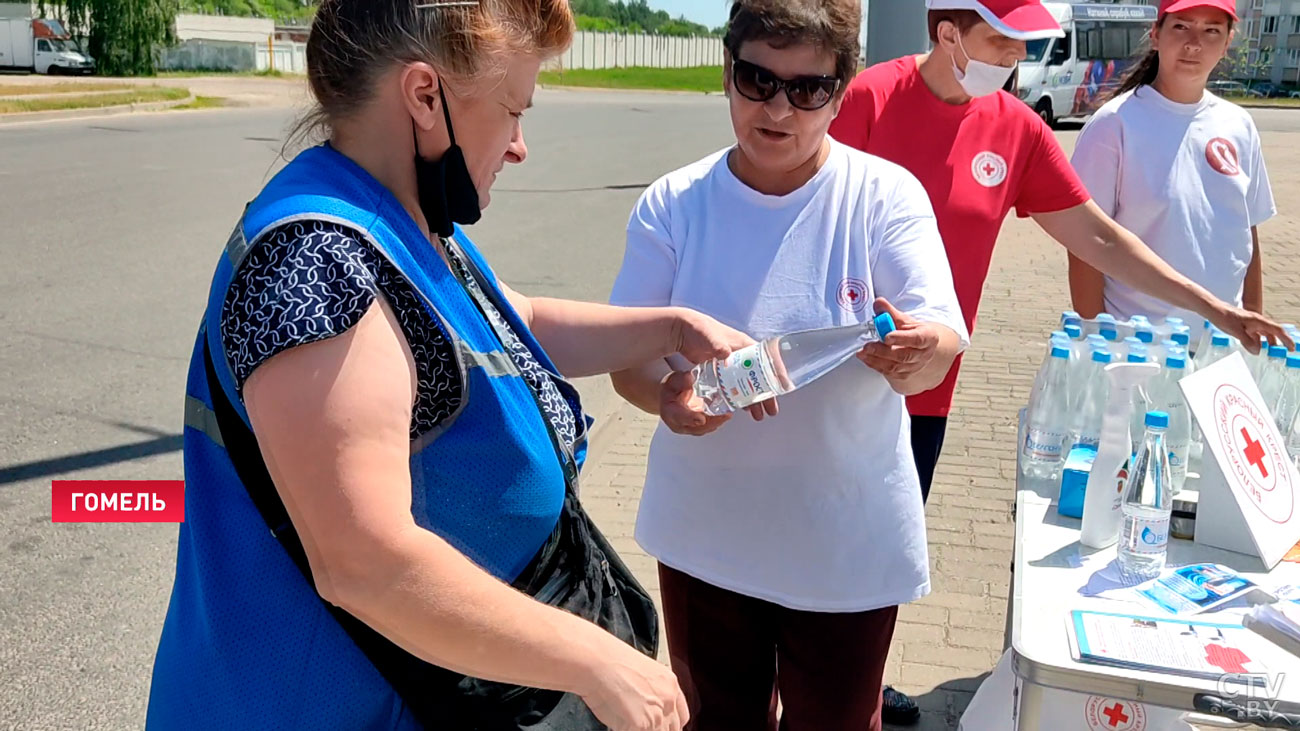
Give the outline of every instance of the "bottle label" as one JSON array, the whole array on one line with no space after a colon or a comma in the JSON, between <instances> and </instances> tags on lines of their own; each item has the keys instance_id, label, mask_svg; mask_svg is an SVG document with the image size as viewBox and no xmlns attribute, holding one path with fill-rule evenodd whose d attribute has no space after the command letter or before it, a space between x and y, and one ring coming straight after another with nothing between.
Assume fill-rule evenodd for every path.
<instances>
[{"instance_id":1,"label":"bottle label","mask_svg":"<svg viewBox=\"0 0 1300 731\"><path fill-rule=\"evenodd\" d=\"M1149 555L1164 553L1167 547L1170 518L1166 516L1159 518L1149 519L1132 516L1124 516L1124 533L1123 548L1133 554Z\"/></svg>"},{"instance_id":2,"label":"bottle label","mask_svg":"<svg viewBox=\"0 0 1300 731\"><path fill-rule=\"evenodd\" d=\"M1190 448L1190 442L1184 442L1180 443L1169 443L1169 461L1171 470L1185 470L1187 467L1187 458Z\"/></svg>"},{"instance_id":3,"label":"bottle label","mask_svg":"<svg viewBox=\"0 0 1300 731\"><path fill-rule=\"evenodd\" d=\"M1026 430L1025 442L1023 451L1025 458L1046 461L1055 461L1061 458L1062 444L1065 437L1064 433L1048 430L1031 428Z\"/></svg>"},{"instance_id":4,"label":"bottle label","mask_svg":"<svg viewBox=\"0 0 1300 731\"><path fill-rule=\"evenodd\" d=\"M1072 447L1090 447L1094 449L1098 449L1100 444L1100 436L1095 434L1089 435L1077 434Z\"/></svg>"},{"instance_id":5,"label":"bottle label","mask_svg":"<svg viewBox=\"0 0 1300 731\"><path fill-rule=\"evenodd\" d=\"M718 370L719 383L723 390L727 401L737 408L746 406L776 393L774 385L776 379L771 373L771 368L764 350L764 344L760 342L734 352L722 363Z\"/></svg>"}]
</instances>

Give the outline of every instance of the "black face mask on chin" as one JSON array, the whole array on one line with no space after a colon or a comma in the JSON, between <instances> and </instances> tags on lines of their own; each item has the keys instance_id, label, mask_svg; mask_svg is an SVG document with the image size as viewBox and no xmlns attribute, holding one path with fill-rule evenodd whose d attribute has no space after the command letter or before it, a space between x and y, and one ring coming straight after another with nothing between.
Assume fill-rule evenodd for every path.
<instances>
[{"instance_id":1,"label":"black face mask on chin","mask_svg":"<svg viewBox=\"0 0 1300 731\"><path fill-rule=\"evenodd\" d=\"M481 212L478 194L461 149L456 143L444 92L440 84L439 92L451 146L438 161L425 160L419 153L419 144L415 126L413 121L413 134L416 154L414 160L420 209L425 217L431 232L443 238L450 237L454 231L453 224L472 225L480 219Z\"/></svg>"}]
</instances>

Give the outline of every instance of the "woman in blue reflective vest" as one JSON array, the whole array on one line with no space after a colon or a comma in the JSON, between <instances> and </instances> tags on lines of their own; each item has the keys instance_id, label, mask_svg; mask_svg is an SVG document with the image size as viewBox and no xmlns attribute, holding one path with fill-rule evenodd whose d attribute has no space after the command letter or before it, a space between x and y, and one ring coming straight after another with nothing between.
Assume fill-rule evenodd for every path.
<instances>
[{"instance_id":1,"label":"woman in blue reflective vest","mask_svg":"<svg viewBox=\"0 0 1300 731\"><path fill-rule=\"evenodd\" d=\"M407 664L424 662L463 679L456 691L483 698L478 681L557 691L612 729L681 729L689 714L673 673L605 627L628 619L610 615L625 599L614 590L585 619L572 596L520 591L520 576L548 565L565 584L611 575L612 550L569 551L555 538L576 503L571 479L582 461L587 426L574 389L561 377L609 373L676 352L697 363L753 341L705 316L680 308L634 309L523 296L504 285L456 225L476 222L500 168L527 157L519 119L530 105L540 63L569 44L574 24L566 0L492 0L422 3L415 0L323 0L308 41L309 79L329 141L297 156L247 207L218 264L188 375L185 436L186 520L180 530L176 579L152 675L149 728L415 728L432 725L421 679L378 662L368 632ZM570 521L569 548L595 545L584 524ZM444 728L514 728L463 719ZM577 728L562 721L528 728ZM393 680L415 679L404 694ZM495 697L519 705L517 692Z\"/></svg>"}]
</instances>

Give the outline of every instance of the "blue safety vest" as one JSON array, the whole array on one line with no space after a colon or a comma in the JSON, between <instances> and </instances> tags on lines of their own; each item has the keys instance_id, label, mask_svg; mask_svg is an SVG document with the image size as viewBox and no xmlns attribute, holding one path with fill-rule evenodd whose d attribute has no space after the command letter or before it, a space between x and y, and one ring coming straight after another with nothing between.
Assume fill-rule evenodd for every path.
<instances>
[{"instance_id":1,"label":"blue safety vest","mask_svg":"<svg viewBox=\"0 0 1300 731\"><path fill-rule=\"evenodd\" d=\"M221 388L247 425L248 418L236 391L220 333L220 318L230 284L241 264L266 233L294 220L331 220L355 229L392 263L416 289L455 347L463 386L461 408L431 433L410 444L411 502L415 522L442 537L491 574L508 583L524 569L555 528L565 497L564 470L535 397L481 312L398 201L367 172L328 145L306 150L279 173L247 208L216 269L189 370L184 437L186 517L180 528L176 577L154 667L147 722L154 729L418 728L402 701L332 616L264 522L237 476L216 425L211 394ZM543 367L555 374L555 367L495 285L495 276L473 244L458 230L454 242L483 275L502 315ZM218 383L208 382L204 347L212 354ZM569 468L580 466L585 448L582 440ZM590 422L577 414L581 434Z\"/></svg>"}]
</instances>

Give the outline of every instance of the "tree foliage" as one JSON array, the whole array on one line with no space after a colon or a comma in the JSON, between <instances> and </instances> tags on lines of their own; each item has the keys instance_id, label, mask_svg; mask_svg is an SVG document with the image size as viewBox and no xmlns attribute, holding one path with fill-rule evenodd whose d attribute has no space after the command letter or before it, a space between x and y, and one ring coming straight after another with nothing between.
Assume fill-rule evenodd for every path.
<instances>
[{"instance_id":1,"label":"tree foliage","mask_svg":"<svg viewBox=\"0 0 1300 731\"><path fill-rule=\"evenodd\" d=\"M627 31L638 31L676 36L707 35L713 33L706 26L692 22L682 17L674 19L666 11L650 9L647 0L572 0L571 6L578 19L579 30L593 29Z\"/></svg>"},{"instance_id":2,"label":"tree foliage","mask_svg":"<svg viewBox=\"0 0 1300 731\"><path fill-rule=\"evenodd\" d=\"M88 37L90 55L95 58L98 73L119 76L151 75L155 73L154 48L174 42L175 16L179 9L178 0L38 0L38 10L42 16L60 18L74 36Z\"/></svg>"}]
</instances>

